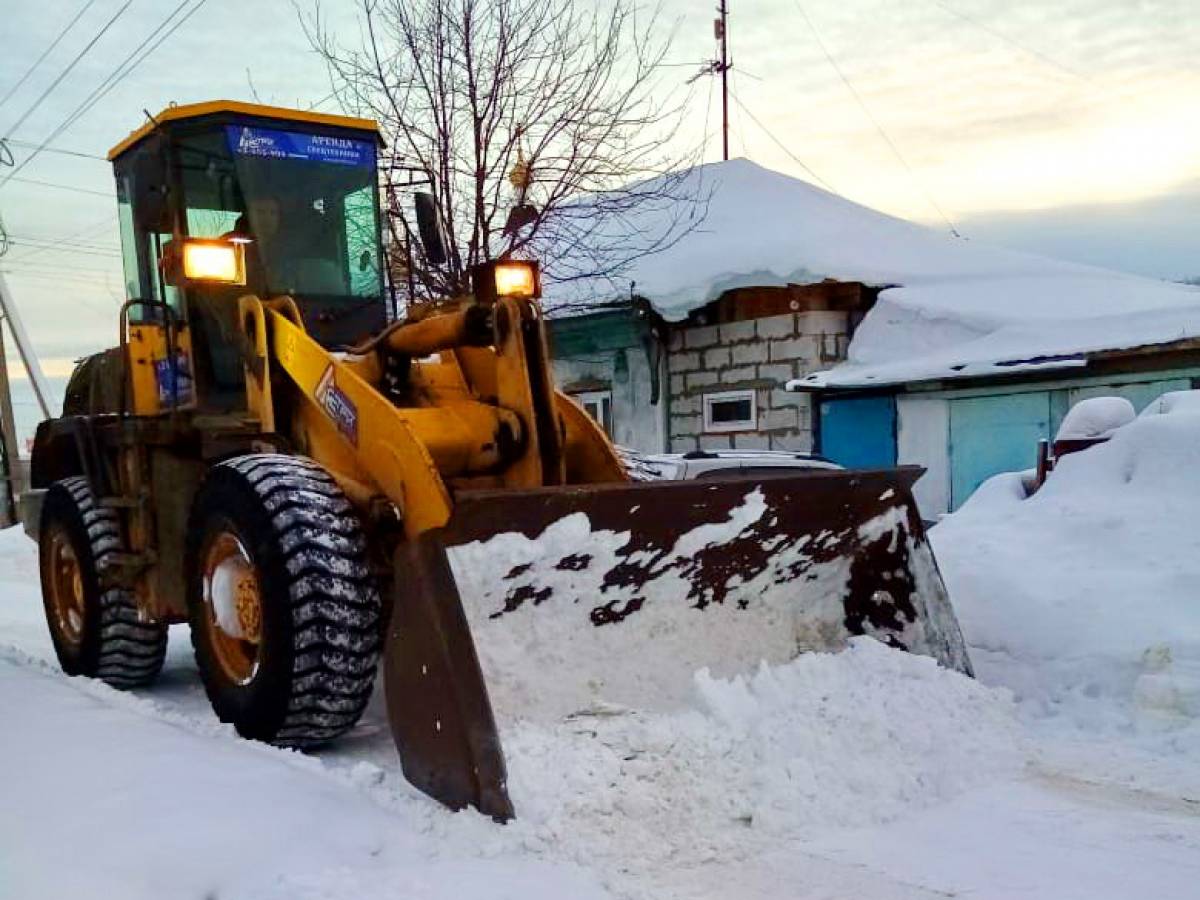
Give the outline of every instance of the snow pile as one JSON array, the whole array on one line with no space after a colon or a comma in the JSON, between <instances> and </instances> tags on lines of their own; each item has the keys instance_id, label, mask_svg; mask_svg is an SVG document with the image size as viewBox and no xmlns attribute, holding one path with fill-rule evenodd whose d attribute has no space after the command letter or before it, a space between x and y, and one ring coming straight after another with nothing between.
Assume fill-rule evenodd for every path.
<instances>
[{"instance_id":1,"label":"snow pile","mask_svg":"<svg viewBox=\"0 0 1200 900\"><path fill-rule=\"evenodd\" d=\"M1195 522L1200 503L1200 410L1194 402L1165 403L1167 414L1145 415L1117 430L1110 441L1063 458L1040 491L1026 499L1017 472L999 476L986 483L964 507L931 530L931 538L981 679L1010 686L1028 712L1090 731L1151 737L1163 753L1200 757L1200 537Z\"/></svg>"},{"instance_id":2,"label":"snow pile","mask_svg":"<svg viewBox=\"0 0 1200 900\"><path fill-rule=\"evenodd\" d=\"M1131 402L1127 398L1113 396L1088 398L1075 404L1064 417L1056 435L1056 441L1097 439L1108 437L1117 429L1136 419L1136 412Z\"/></svg>"},{"instance_id":3,"label":"snow pile","mask_svg":"<svg viewBox=\"0 0 1200 900\"><path fill-rule=\"evenodd\" d=\"M718 859L726 862L835 827L877 824L1015 772L1023 762L1008 695L940 667L930 659L892 650L868 638L857 638L844 653L804 655L782 666L762 666L750 676L719 680L703 670L695 676L695 694L689 709L664 715L625 710L598 710L548 726L523 720L504 729L510 788L519 816L508 828L520 843L572 861L649 873L666 864L691 866Z\"/></svg>"},{"instance_id":4,"label":"snow pile","mask_svg":"<svg viewBox=\"0 0 1200 900\"><path fill-rule=\"evenodd\" d=\"M546 306L628 298L631 291L646 298L664 318L676 322L731 288L817 282L829 277L886 288L859 328L851 344L848 363L798 381L803 386L880 384L920 378L950 378L1035 367L1079 364L1081 353L1200 337L1200 289L1007 250L959 238L869 209L795 178L738 159L696 167L676 190L684 198L707 198L706 214L696 227L659 252L637 259L607 279L548 284ZM663 235L683 213L671 204L654 203L634 210L609 227L629 233Z\"/></svg>"},{"instance_id":5,"label":"snow pile","mask_svg":"<svg viewBox=\"0 0 1200 900\"><path fill-rule=\"evenodd\" d=\"M1144 408L1140 414L1142 416L1149 416L1181 411L1186 411L1200 413L1200 390L1182 390L1164 393Z\"/></svg>"}]
</instances>

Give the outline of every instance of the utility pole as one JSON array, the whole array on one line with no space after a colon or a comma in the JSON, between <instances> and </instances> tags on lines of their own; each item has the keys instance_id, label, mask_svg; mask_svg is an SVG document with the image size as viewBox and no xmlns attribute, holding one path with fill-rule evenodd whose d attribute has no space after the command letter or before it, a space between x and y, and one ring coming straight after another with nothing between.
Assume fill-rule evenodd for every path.
<instances>
[{"instance_id":1,"label":"utility pole","mask_svg":"<svg viewBox=\"0 0 1200 900\"><path fill-rule=\"evenodd\" d=\"M722 160L729 160L729 104L728 73L733 67L728 51L728 13L727 0L718 0L717 12L719 16L713 20L714 36L718 43L718 58L703 61L699 71L686 81L689 85L698 79L716 74L720 74L721 82L722 127ZM707 132L707 110L706 108L705 128ZM706 132L704 140L708 140Z\"/></svg>"},{"instance_id":2,"label":"utility pole","mask_svg":"<svg viewBox=\"0 0 1200 900\"><path fill-rule=\"evenodd\" d=\"M719 43L719 60L713 63L713 68L720 73L721 79L722 107L722 138L723 160L727 161L729 157L729 126L728 103L728 71L733 67L728 58L728 21L727 0L720 0L717 9L719 16L714 22L714 30L715 36Z\"/></svg>"}]
</instances>

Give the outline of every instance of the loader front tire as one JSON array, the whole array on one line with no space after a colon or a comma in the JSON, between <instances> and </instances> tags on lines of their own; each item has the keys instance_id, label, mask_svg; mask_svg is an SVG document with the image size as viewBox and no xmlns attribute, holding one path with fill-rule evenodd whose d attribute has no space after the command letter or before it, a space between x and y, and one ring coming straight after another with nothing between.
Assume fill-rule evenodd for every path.
<instances>
[{"instance_id":1,"label":"loader front tire","mask_svg":"<svg viewBox=\"0 0 1200 900\"><path fill-rule=\"evenodd\" d=\"M207 693L216 715L245 737L290 747L311 747L331 740L350 730L362 714L372 691L381 640L381 601L376 581L368 566L366 541L357 515L331 476L312 460L278 454L256 454L234 458L212 468L196 496L189 524L190 539L185 561L192 642Z\"/></svg>"},{"instance_id":2,"label":"loader front tire","mask_svg":"<svg viewBox=\"0 0 1200 900\"><path fill-rule=\"evenodd\" d=\"M65 674L97 678L116 688L130 688L150 684L162 669L167 643L167 624L144 621L139 613L135 596L130 589L106 583L103 577L115 554L124 549L116 511L99 505L85 477L71 477L52 484L44 499L39 536L39 566L45 612L55 651Z\"/></svg>"}]
</instances>

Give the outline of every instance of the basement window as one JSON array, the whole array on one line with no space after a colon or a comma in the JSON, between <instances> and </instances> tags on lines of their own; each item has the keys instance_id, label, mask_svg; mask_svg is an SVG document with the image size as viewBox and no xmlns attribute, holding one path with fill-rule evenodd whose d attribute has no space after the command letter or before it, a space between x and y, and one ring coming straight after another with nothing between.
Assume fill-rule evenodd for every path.
<instances>
[{"instance_id":1,"label":"basement window","mask_svg":"<svg viewBox=\"0 0 1200 900\"><path fill-rule=\"evenodd\" d=\"M703 426L705 432L726 432L756 430L757 424L756 393L752 390L740 390L708 394L703 397Z\"/></svg>"},{"instance_id":2,"label":"basement window","mask_svg":"<svg viewBox=\"0 0 1200 900\"><path fill-rule=\"evenodd\" d=\"M607 434L612 435L612 406L611 391L587 391L574 393L573 397L584 409L594 419L600 424Z\"/></svg>"}]
</instances>

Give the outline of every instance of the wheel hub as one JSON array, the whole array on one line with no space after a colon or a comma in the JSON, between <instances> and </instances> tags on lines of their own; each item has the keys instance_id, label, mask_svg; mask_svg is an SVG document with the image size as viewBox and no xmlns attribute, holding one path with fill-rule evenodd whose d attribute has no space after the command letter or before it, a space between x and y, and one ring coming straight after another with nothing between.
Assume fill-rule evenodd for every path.
<instances>
[{"instance_id":1,"label":"wheel hub","mask_svg":"<svg viewBox=\"0 0 1200 900\"><path fill-rule=\"evenodd\" d=\"M204 596L215 655L224 674L235 683L244 684L251 680L257 670L261 645L262 615L261 591L257 569L238 537L230 531L221 531L212 538L204 555Z\"/></svg>"},{"instance_id":2,"label":"wheel hub","mask_svg":"<svg viewBox=\"0 0 1200 900\"><path fill-rule=\"evenodd\" d=\"M85 610L85 601L81 568L73 546L65 529L56 526L51 535L49 544L50 562L50 598L56 626L62 638L73 646L78 646L82 639Z\"/></svg>"}]
</instances>

